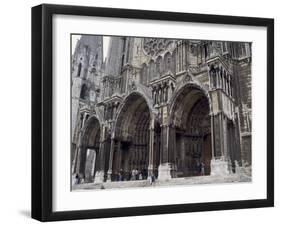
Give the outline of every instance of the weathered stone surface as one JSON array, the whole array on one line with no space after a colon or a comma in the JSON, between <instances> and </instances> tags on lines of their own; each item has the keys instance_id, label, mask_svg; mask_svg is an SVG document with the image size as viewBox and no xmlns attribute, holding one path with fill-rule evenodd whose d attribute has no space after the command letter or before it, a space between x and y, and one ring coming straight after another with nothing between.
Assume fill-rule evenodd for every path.
<instances>
[{"instance_id":1,"label":"weathered stone surface","mask_svg":"<svg viewBox=\"0 0 281 226\"><path fill-rule=\"evenodd\" d=\"M93 182L99 184L107 181L105 187L111 186L112 181L121 181L129 186L133 185L128 181L140 179L137 186L146 186L147 180L153 175L159 184L176 180L180 178L196 177L204 179L210 183L220 177L230 181L250 180L249 169L251 165L251 43L242 43L213 41L160 39L154 38L120 37L110 37L108 53L103 61L103 44L102 36L82 35L76 46L72 60L72 150L73 174L85 179L86 183ZM248 174L247 179L242 175ZM179 180L180 184L186 180Z\"/></svg>"},{"instance_id":2,"label":"weathered stone surface","mask_svg":"<svg viewBox=\"0 0 281 226\"><path fill-rule=\"evenodd\" d=\"M158 168L158 179L164 181L162 180L166 181L164 180L170 180L172 178L171 175L171 164L167 163L163 163L165 164L160 164Z\"/></svg>"},{"instance_id":3,"label":"weathered stone surface","mask_svg":"<svg viewBox=\"0 0 281 226\"><path fill-rule=\"evenodd\" d=\"M104 172L102 171L97 171L95 175L94 182L96 183L100 183L104 182Z\"/></svg>"},{"instance_id":4,"label":"weathered stone surface","mask_svg":"<svg viewBox=\"0 0 281 226\"><path fill-rule=\"evenodd\" d=\"M211 175L214 176L225 176L231 173L229 166L229 162L225 161L221 159L212 159L211 162Z\"/></svg>"}]
</instances>

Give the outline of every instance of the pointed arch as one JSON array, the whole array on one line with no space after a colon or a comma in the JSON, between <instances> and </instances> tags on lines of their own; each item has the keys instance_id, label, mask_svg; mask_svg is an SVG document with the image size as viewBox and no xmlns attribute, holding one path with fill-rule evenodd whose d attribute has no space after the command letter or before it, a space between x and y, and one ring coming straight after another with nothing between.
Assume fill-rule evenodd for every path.
<instances>
[{"instance_id":1,"label":"pointed arch","mask_svg":"<svg viewBox=\"0 0 281 226\"><path fill-rule=\"evenodd\" d=\"M80 150L78 158L79 159L78 172L78 173L84 177L86 182L92 182L94 179L96 171L98 171L100 167L100 146L101 126L100 121L95 115L91 115L87 120L82 130Z\"/></svg>"},{"instance_id":2,"label":"pointed arch","mask_svg":"<svg viewBox=\"0 0 281 226\"><path fill-rule=\"evenodd\" d=\"M141 112L141 109L138 110L136 109L136 105L140 104L137 102L140 102L148 107L149 115L150 118L152 118L152 107L153 109L152 103L150 99L150 97L148 97L143 93L137 90L130 93L130 94L125 97L116 114L116 122L114 126L113 127L113 137L117 137L119 135L118 132L118 126L120 127L123 121L128 121L128 117L129 109L133 110L137 110L139 112Z\"/></svg>"},{"instance_id":3,"label":"pointed arch","mask_svg":"<svg viewBox=\"0 0 281 226\"><path fill-rule=\"evenodd\" d=\"M139 92L133 92L127 96L124 100L117 113L116 122L113 128L113 139L114 141L113 150L111 150L112 156L112 171L111 180L118 180L118 173L122 172L123 177L126 181L131 179L130 175L132 170L136 169L143 173L143 179L147 178L147 173L149 157L150 134L149 130L151 121L151 112L150 103L146 99L145 95Z\"/></svg>"},{"instance_id":4,"label":"pointed arch","mask_svg":"<svg viewBox=\"0 0 281 226\"><path fill-rule=\"evenodd\" d=\"M201 165L204 165L204 175L210 175L210 164L212 157L211 128L210 101L206 91L198 85L191 83L187 83L176 90L175 94L172 96L170 104L169 124L172 128L170 134L171 142L170 146L174 146L177 148L170 149L169 155L177 170L175 173L175 177L197 176L201 174Z\"/></svg>"}]
</instances>

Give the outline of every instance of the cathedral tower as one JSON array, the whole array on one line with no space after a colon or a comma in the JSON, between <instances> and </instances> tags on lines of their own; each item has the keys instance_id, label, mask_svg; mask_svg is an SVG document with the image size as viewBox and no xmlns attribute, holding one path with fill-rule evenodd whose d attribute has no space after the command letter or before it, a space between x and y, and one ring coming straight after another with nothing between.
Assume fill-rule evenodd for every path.
<instances>
[{"instance_id":1,"label":"cathedral tower","mask_svg":"<svg viewBox=\"0 0 281 226\"><path fill-rule=\"evenodd\" d=\"M82 128L85 121L89 116L91 109L94 105L99 100L101 73L103 61L103 40L102 36L98 36L82 35L77 42L74 53L72 57L71 80L72 102L72 160L74 157L75 151L78 147L80 129ZM75 36L71 37L75 39Z\"/></svg>"}]
</instances>

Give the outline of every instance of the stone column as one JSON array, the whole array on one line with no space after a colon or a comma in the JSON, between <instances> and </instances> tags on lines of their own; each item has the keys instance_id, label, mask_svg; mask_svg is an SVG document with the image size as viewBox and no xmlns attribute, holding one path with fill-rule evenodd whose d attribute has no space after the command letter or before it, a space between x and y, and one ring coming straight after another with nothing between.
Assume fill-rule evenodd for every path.
<instances>
[{"instance_id":1,"label":"stone column","mask_svg":"<svg viewBox=\"0 0 281 226\"><path fill-rule=\"evenodd\" d=\"M169 128L168 149L168 162L171 163L171 173L172 177L175 177L176 173L176 155L176 130L173 125L170 125Z\"/></svg>"},{"instance_id":2,"label":"stone column","mask_svg":"<svg viewBox=\"0 0 281 226\"><path fill-rule=\"evenodd\" d=\"M215 115L211 114L211 142L212 154L212 158L214 158L215 154L215 142L214 138L215 140L214 133L214 116Z\"/></svg>"},{"instance_id":3,"label":"stone column","mask_svg":"<svg viewBox=\"0 0 281 226\"><path fill-rule=\"evenodd\" d=\"M84 112L83 114L82 118L83 116L82 120L82 124L81 128L83 128L85 124L86 118L86 114Z\"/></svg>"},{"instance_id":4,"label":"stone column","mask_svg":"<svg viewBox=\"0 0 281 226\"><path fill-rule=\"evenodd\" d=\"M105 147L104 149L105 143L106 142L101 142L100 145L99 156L100 154L99 159L99 163L100 169L96 171L94 182L96 183L100 183L104 182L104 159L103 155L104 157L104 153Z\"/></svg>"},{"instance_id":5,"label":"stone column","mask_svg":"<svg viewBox=\"0 0 281 226\"><path fill-rule=\"evenodd\" d=\"M76 145L75 151L74 158L72 162L71 172L73 176L76 172L76 167L78 155L79 149Z\"/></svg>"},{"instance_id":6,"label":"stone column","mask_svg":"<svg viewBox=\"0 0 281 226\"><path fill-rule=\"evenodd\" d=\"M148 163L149 161L148 166L148 178L151 177L152 174L154 169L154 125L151 125L149 131L149 154Z\"/></svg>"},{"instance_id":7,"label":"stone column","mask_svg":"<svg viewBox=\"0 0 281 226\"><path fill-rule=\"evenodd\" d=\"M96 183L100 183L104 182L104 174L105 156L105 148L106 144L105 135L105 129L103 126L101 129L100 143L99 154L99 168L96 173L95 176L94 182Z\"/></svg>"},{"instance_id":8,"label":"stone column","mask_svg":"<svg viewBox=\"0 0 281 226\"><path fill-rule=\"evenodd\" d=\"M83 155L85 151L84 149L83 151L84 146L83 148L82 140L82 136L81 132L82 134L81 128L79 132L79 133L77 149L76 154L76 156L74 160L75 161L74 163L73 170L74 172L79 174L79 176L84 176L83 163L83 157L86 157L84 156Z\"/></svg>"},{"instance_id":9,"label":"stone column","mask_svg":"<svg viewBox=\"0 0 281 226\"><path fill-rule=\"evenodd\" d=\"M116 156L117 156L116 161L116 167L119 171L121 168L121 164L122 158L121 153L122 155L121 150L121 141L118 141L117 147L117 151Z\"/></svg>"},{"instance_id":10,"label":"stone column","mask_svg":"<svg viewBox=\"0 0 281 226\"><path fill-rule=\"evenodd\" d=\"M107 182L112 181L111 179L112 171L113 163L114 149L115 143L114 138L111 138L110 152L109 161L109 166L107 174Z\"/></svg>"},{"instance_id":11,"label":"stone column","mask_svg":"<svg viewBox=\"0 0 281 226\"><path fill-rule=\"evenodd\" d=\"M216 176L222 176L227 175L231 173L230 166L229 158L227 150L227 144L228 146L226 135L228 132L226 126L226 122L224 118L223 106L221 101L223 93L219 90L215 90L210 93L212 104L212 108L213 112L211 114L211 126L212 146L212 150L211 171L211 175Z\"/></svg>"},{"instance_id":12,"label":"stone column","mask_svg":"<svg viewBox=\"0 0 281 226\"><path fill-rule=\"evenodd\" d=\"M87 155L86 161L85 164L85 181L88 182L93 182L93 178L95 171L96 155L96 150L94 149L87 149L85 154Z\"/></svg>"},{"instance_id":13,"label":"stone column","mask_svg":"<svg viewBox=\"0 0 281 226\"><path fill-rule=\"evenodd\" d=\"M161 103L162 91L160 87L158 87L158 89L157 94L158 92L157 99L157 104L160 105Z\"/></svg>"},{"instance_id":14,"label":"stone column","mask_svg":"<svg viewBox=\"0 0 281 226\"><path fill-rule=\"evenodd\" d=\"M112 119L114 120L116 117L116 113L118 105L118 102L114 102L113 105L113 115Z\"/></svg>"},{"instance_id":15,"label":"stone column","mask_svg":"<svg viewBox=\"0 0 281 226\"><path fill-rule=\"evenodd\" d=\"M171 98L172 94L172 89L171 85L168 84L167 87L167 103L170 98Z\"/></svg>"},{"instance_id":16,"label":"stone column","mask_svg":"<svg viewBox=\"0 0 281 226\"><path fill-rule=\"evenodd\" d=\"M158 179L161 180L167 180L171 179L171 164L169 161L169 152L168 148L169 142L169 128L167 124L163 124L159 127L161 127L161 148L160 152L161 152L160 164L158 170Z\"/></svg>"},{"instance_id":17,"label":"stone column","mask_svg":"<svg viewBox=\"0 0 281 226\"><path fill-rule=\"evenodd\" d=\"M80 171L77 171L78 157L80 152L81 140L81 132L79 131L77 144L74 157L72 164L72 174L78 173Z\"/></svg>"}]
</instances>

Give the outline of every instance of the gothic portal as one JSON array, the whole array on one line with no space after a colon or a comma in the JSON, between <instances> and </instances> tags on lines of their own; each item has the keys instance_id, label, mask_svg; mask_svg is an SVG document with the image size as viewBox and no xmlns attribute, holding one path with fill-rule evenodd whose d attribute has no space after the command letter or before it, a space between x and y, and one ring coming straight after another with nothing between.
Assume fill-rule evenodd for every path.
<instances>
[{"instance_id":1,"label":"gothic portal","mask_svg":"<svg viewBox=\"0 0 281 226\"><path fill-rule=\"evenodd\" d=\"M77 41L72 57L72 148L71 152L72 168L72 173L87 182L99 183L109 181L128 181L134 179L134 172L138 171L138 179L145 180L152 176L159 180L170 180L174 178L208 176L217 176L235 174L238 168L251 168L251 43L219 41L181 40L158 38L110 37L108 44L104 43L104 36L81 35ZM106 57L104 51L105 45L108 50Z\"/></svg>"}]
</instances>

